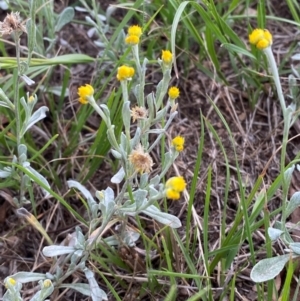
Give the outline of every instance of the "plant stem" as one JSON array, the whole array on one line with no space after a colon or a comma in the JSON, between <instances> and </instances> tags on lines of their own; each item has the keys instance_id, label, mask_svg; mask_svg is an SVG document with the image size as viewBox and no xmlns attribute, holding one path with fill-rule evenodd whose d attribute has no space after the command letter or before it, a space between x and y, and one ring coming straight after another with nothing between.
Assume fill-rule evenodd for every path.
<instances>
[{"instance_id":1,"label":"plant stem","mask_svg":"<svg viewBox=\"0 0 300 301\"><path fill-rule=\"evenodd\" d=\"M16 129L16 134L17 148L17 152L18 162L19 160L19 148L21 144L21 115L20 111L19 90L19 75L22 73L20 72L22 67L20 61L20 33L16 30L13 35L14 36L16 51L17 69L13 72L15 72L14 77L14 101L15 107ZM20 203L21 206L24 195L25 191L24 193L25 182L24 175L22 171L18 171L21 179L19 205Z\"/></svg>"},{"instance_id":2,"label":"plant stem","mask_svg":"<svg viewBox=\"0 0 300 301\"><path fill-rule=\"evenodd\" d=\"M280 170L281 174L283 175L282 180L282 188L283 192L282 205L282 219L281 217L282 227L286 228L285 227L286 217L286 205L287 199L288 189L286 181L284 174L285 174L285 163L286 151L288 139L289 130L291 122L290 114L289 110L286 105L280 81L278 70L274 56L271 47L267 47L264 51L268 60L268 61L277 91L278 96L283 114L284 121L284 125L282 145L281 151ZM285 231L285 229L281 230Z\"/></svg>"},{"instance_id":3,"label":"plant stem","mask_svg":"<svg viewBox=\"0 0 300 301\"><path fill-rule=\"evenodd\" d=\"M21 65L20 64L20 52L19 41L20 41L18 32L14 32L14 36L16 48L17 72L17 76L15 77L14 88L15 111L16 123L16 131L17 146L18 148L21 143L20 131L21 127L20 108L19 95L19 78Z\"/></svg>"}]
</instances>

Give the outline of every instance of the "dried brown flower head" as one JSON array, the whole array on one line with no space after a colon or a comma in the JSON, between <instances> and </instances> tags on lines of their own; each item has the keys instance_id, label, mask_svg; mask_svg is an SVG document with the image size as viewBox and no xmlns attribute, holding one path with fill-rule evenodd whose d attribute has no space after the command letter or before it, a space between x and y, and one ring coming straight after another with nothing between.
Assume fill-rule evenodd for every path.
<instances>
[{"instance_id":1,"label":"dried brown flower head","mask_svg":"<svg viewBox=\"0 0 300 301\"><path fill-rule=\"evenodd\" d=\"M26 28L22 23L21 17L19 16L19 12L12 12L6 16L3 22L0 22L0 34L1 36L6 35L8 35L16 31L17 32L23 32L27 33Z\"/></svg>"},{"instance_id":2,"label":"dried brown flower head","mask_svg":"<svg viewBox=\"0 0 300 301\"><path fill-rule=\"evenodd\" d=\"M137 120L145 119L146 118L148 114L148 110L146 108L142 107L135 106L130 112L131 112L131 116L134 123Z\"/></svg>"},{"instance_id":3,"label":"dried brown flower head","mask_svg":"<svg viewBox=\"0 0 300 301\"><path fill-rule=\"evenodd\" d=\"M135 171L139 172L140 173L148 173L152 170L153 162L153 161L149 154L144 152L144 150L140 143L136 148L136 149L132 151L128 158L130 162L134 167Z\"/></svg>"}]
</instances>

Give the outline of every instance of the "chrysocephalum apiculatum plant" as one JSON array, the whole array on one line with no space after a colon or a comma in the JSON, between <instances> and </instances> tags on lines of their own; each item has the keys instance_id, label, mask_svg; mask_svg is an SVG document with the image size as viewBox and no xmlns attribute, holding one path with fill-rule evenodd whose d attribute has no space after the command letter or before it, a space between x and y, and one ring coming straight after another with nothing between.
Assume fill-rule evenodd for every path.
<instances>
[{"instance_id":1,"label":"chrysocephalum apiculatum plant","mask_svg":"<svg viewBox=\"0 0 300 301\"><path fill-rule=\"evenodd\" d=\"M20 191L19 196L13 199L16 207L19 208L29 201L25 197L26 191L31 184L31 180L35 177L44 183L48 188L50 187L46 179L41 174L31 167L27 155L27 148L24 136L27 131L36 123L46 117L47 107L43 106L38 109L34 112L34 108L38 100L36 95L30 95L27 93L26 97L21 97L19 100L19 90L20 80L24 81L26 85L30 85L34 83L25 73L27 71L30 55L28 54L28 61L21 61L20 54L20 38L23 33L28 34L28 43L35 40L35 30L29 31L28 32L18 12L12 12L6 16L3 22L0 22L0 32L1 36L10 35L13 37L15 43L16 51L17 67L15 71L18 75L14 77L13 85L14 97L12 101L9 98L0 87L0 106L12 111L15 117L15 124L13 128L13 134L15 138L17 151L13 156L12 165L0 169L0 178L9 178L13 179L20 184ZM21 170L16 169L14 164L18 164L24 168L28 174L26 174ZM48 192L44 190L45 196L48 196ZM20 114L23 109L26 114Z\"/></svg>"},{"instance_id":2,"label":"chrysocephalum apiculatum plant","mask_svg":"<svg viewBox=\"0 0 300 301\"><path fill-rule=\"evenodd\" d=\"M75 289L91 297L94 301L107 300L107 296L104 290L100 288L95 278L94 274L86 264L92 250L102 243L112 245L125 244L132 247L139 238L139 233L124 227L128 216L134 217L141 213L145 214L159 222L173 228L181 227L181 221L175 216L161 211L157 205L157 201L166 198L174 200L178 200L186 187L186 182L182 176L175 176L170 178L163 184L164 177L179 154L184 148L184 138L178 135L172 139L170 150L163 155L165 159L162 165L157 168L161 170L155 176L151 174L153 163L151 152L163 139L168 128L177 114L177 99L180 93L178 87L169 87L173 58L172 52L164 49L158 61L162 71L162 78L155 91L145 97L144 92L146 69L148 62L146 58L140 64L139 44L142 33L142 28L136 25L130 27L125 42L132 51L134 66L123 65L118 68L116 77L121 86L123 103L122 114L124 130L121 134L120 141L116 138L108 107L104 104L98 104L94 97L95 92L92 85L86 84L78 88L79 102L83 105L90 105L100 116L107 126L107 136L111 146L111 154L120 162L120 167L117 173L112 177L111 182L121 186L117 193L110 187L95 193L95 199L89 190L75 180L68 180L68 188L78 190L86 200L88 205L88 221L89 231L85 236L80 227L76 227L76 231L67 246L50 245L43 249L44 256L52 257L61 256L61 262L54 273L41 274L20 272L5 279L7 290L4 300L22 300L20 296L21 283L38 280L41 287L39 297L33 300L43 300L53 287L58 288L62 286ZM114 236L102 238L103 233L113 219L118 219L121 227L117 240ZM83 271L89 283L64 284L63 282L76 271ZM133 90L128 92L128 83L134 79ZM154 138L152 142L148 137L151 133ZM166 105L162 100L168 95ZM68 267L63 273L63 267L68 263ZM128 95L132 95L130 101ZM162 127L156 127L160 123Z\"/></svg>"},{"instance_id":3,"label":"chrysocephalum apiculatum plant","mask_svg":"<svg viewBox=\"0 0 300 301\"><path fill-rule=\"evenodd\" d=\"M268 230L268 234L272 242L280 239L286 246L287 254L261 260L253 268L250 276L253 281L258 282L262 282L270 280L276 277L284 267L289 260L300 256L300 243L294 242L290 234L290 230L294 227L287 228L286 221L291 214L300 204L300 192L295 192L288 200L288 193L293 172L296 167L299 171L298 165L294 164L288 167L285 166L285 161L289 130L295 121L299 116L299 105L294 97L295 96L292 92L294 83L294 76L289 77L290 81L290 89L292 102L287 106L282 89L276 64L272 51L272 35L267 29L255 29L249 36L250 43L265 54L269 65L271 74L273 77L281 107L283 115L284 126L281 153L281 166L280 170L281 174L282 198L282 211L281 220L275 222L274 227L270 227Z\"/></svg>"}]
</instances>

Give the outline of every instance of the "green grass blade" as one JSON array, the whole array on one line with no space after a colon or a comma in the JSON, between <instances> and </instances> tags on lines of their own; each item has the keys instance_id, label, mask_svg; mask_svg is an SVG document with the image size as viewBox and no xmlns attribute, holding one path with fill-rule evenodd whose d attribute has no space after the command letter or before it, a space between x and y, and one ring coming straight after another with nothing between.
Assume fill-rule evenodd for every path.
<instances>
[{"instance_id":1,"label":"green grass blade","mask_svg":"<svg viewBox=\"0 0 300 301\"><path fill-rule=\"evenodd\" d=\"M191 239L190 228L191 226L192 208L194 201L198 179L198 177L201 165L202 157L204 146L204 127L203 116L202 114L200 115L201 129L200 141L199 143L196 162L194 172L193 171L194 176L193 176L190 188L189 196L190 196L187 209L187 214L186 233L186 249L189 249Z\"/></svg>"}]
</instances>

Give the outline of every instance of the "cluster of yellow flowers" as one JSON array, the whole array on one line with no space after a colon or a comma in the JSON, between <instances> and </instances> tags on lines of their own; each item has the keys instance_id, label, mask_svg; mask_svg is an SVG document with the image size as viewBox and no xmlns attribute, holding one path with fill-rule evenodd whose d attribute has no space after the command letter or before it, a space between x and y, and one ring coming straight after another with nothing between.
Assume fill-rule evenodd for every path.
<instances>
[{"instance_id":1,"label":"cluster of yellow flowers","mask_svg":"<svg viewBox=\"0 0 300 301\"><path fill-rule=\"evenodd\" d=\"M93 96L94 92L94 90L92 86L88 84L84 85L86 86L82 86L78 88L79 102L82 104L87 104L88 102L88 98Z\"/></svg>"},{"instance_id":2,"label":"cluster of yellow flowers","mask_svg":"<svg viewBox=\"0 0 300 301\"><path fill-rule=\"evenodd\" d=\"M255 45L258 49L262 50L272 45L273 37L272 39L272 34L266 29L254 29L250 35L249 36L249 43Z\"/></svg>"},{"instance_id":3,"label":"cluster of yellow flowers","mask_svg":"<svg viewBox=\"0 0 300 301\"><path fill-rule=\"evenodd\" d=\"M134 26L130 26L128 30L128 33L125 39L125 43L131 45L136 45L138 44L140 40L140 36L142 35L142 29L141 27L137 25L132 25Z\"/></svg>"},{"instance_id":4,"label":"cluster of yellow flowers","mask_svg":"<svg viewBox=\"0 0 300 301\"><path fill-rule=\"evenodd\" d=\"M172 141L172 144L176 151L180 152L183 151L184 147L184 143L185 141L184 137L180 136L176 136Z\"/></svg>"},{"instance_id":5,"label":"cluster of yellow flowers","mask_svg":"<svg viewBox=\"0 0 300 301\"><path fill-rule=\"evenodd\" d=\"M153 164L152 159L148 153L144 151L143 147L139 144L131 153L127 158L132 165L137 173L147 173L151 172ZM186 183L182 177L173 177L168 180L166 184L166 195L168 199L178 200L180 197L180 193L185 189ZM138 44L142 33L142 27L136 25L129 27L125 42L132 46ZM82 104L87 104L94 94L94 90L92 86L87 84L78 88L79 102ZM118 69L116 78L120 81L126 81L131 80L135 73L134 68L122 64ZM148 109L141 107L135 107L130 111L133 122L146 118L148 113ZM173 59L173 54L168 50L162 50L161 60L164 66L169 69L172 67ZM184 138L180 136L176 136L172 141L173 148L178 152L184 151ZM173 101L179 97L180 93L179 89L173 85L168 91L169 101Z\"/></svg>"},{"instance_id":6,"label":"cluster of yellow flowers","mask_svg":"<svg viewBox=\"0 0 300 301\"><path fill-rule=\"evenodd\" d=\"M177 200L180 198L180 193L185 189L186 185L186 183L183 177L173 177L169 179L168 179L165 185L166 191L166 197L170 199Z\"/></svg>"},{"instance_id":7,"label":"cluster of yellow flowers","mask_svg":"<svg viewBox=\"0 0 300 301\"><path fill-rule=\"evenodd\" d=\"M133 67L125 66L127 65L123 65L118 68L117 79L120 81L127 80L131 80L134 75L135 71Z\"/></svg>"},{"instance_id":8,"label":"cluster of yellow flowers","mask_svg":"<svg viewBox=\"0 0 300 301\"><path fill-rule=\"evenodd\" d=\"M178 88L174 86L172 86L168 91L168 95L170 99L174 100L179 97L180 92Z\"/></svg>"},{"instance_id":9,"label":"cluster of yellow flowers","mask_svg":"<svg viewBox=\"0 0 300 301\"><path fill-rule=\"evenodd\" d=\"M173 54L168 50L162 50L162 60L164 63L164 64L168 65L172 64L173 58Z\"/></svg>"}]
</instances>

